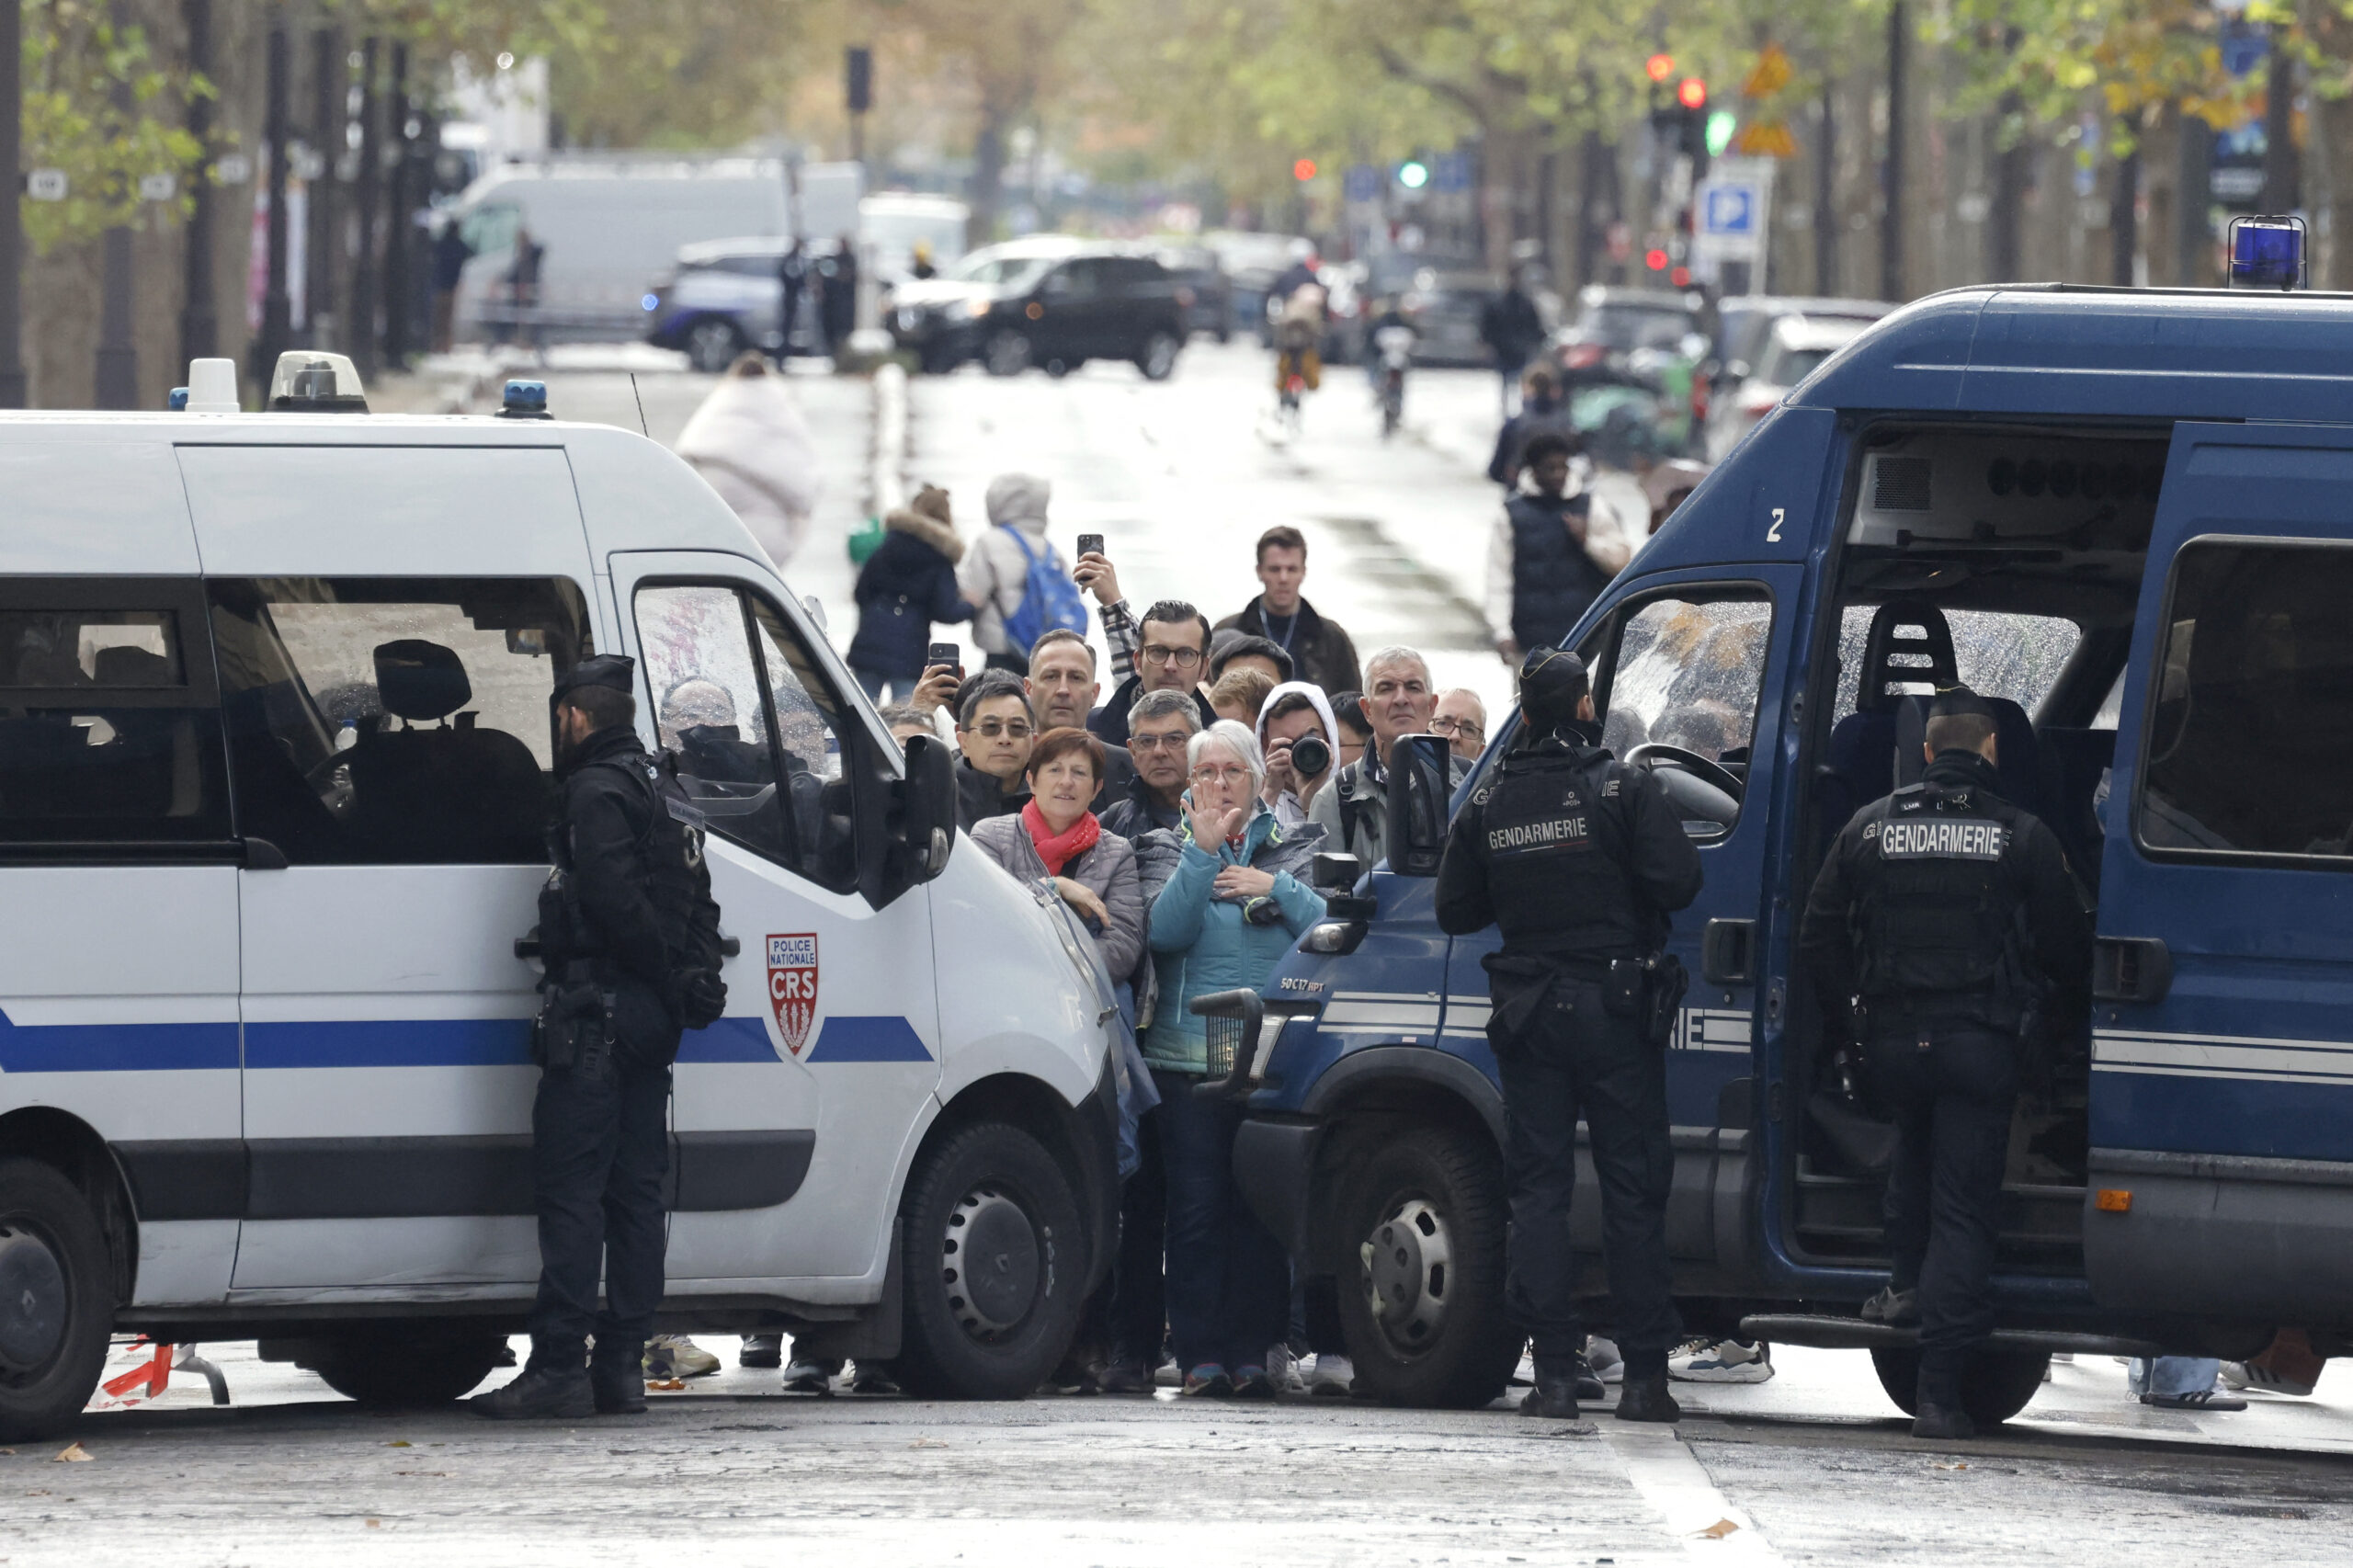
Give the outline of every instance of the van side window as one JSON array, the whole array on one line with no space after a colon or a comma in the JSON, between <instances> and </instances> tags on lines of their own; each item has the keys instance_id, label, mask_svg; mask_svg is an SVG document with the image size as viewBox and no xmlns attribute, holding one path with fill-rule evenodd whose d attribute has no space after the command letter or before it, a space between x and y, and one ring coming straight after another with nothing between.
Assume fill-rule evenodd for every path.
<instances>
[{"instance_id":1,"label":"van side window","mask_svg":"<svg viewBox=\"0 0 2353 1568\"><path fill-rule=\"evenodd\" d=\"M195 584L80 579L0 584L0 842L18 845L228 841L228 790L212 673Z\"/></svg>"},{"instance_id":2,"label":"van side window","mask_svg":"<svg viewBox=\"0 0 2353 1568\"><path fill-rule=\"evenodd\" d=\"M2343 858L2353 837L2353 805L2343 786L2353 761L2353 549L2285 542L2255 543L2189 543L2173 566L2169 610L2150 678L2155 695L2148 715L2143 782L2134 821L2140 841L2152 849Z\"/></svg>"},{"instance_id":3,"label":"van side window","mask_svg":"<svg viewBox=\"0 0 2353 1568\"><path fill-rule=\"evenodd\" d=\"M297 864L544 864L552 753L549 700L556 676L590 652L585 598L566 579L296 578L213 579L209 585L240 834L268 839Z\"/></svg>"},{"instance_id":4,"label":"van side window","mask_svg":"<svg viewBox=\"0 0 2353 1568\"><path fill-rule=\"evenodd\" d=\"M1603 744L1622 759L1631 747L1664 744L1694 753L1710 763L1745 762L1754 727L1771 622L1771 608L1759 590L1710 590L1705 597L1655 598L1641 606L1624 624L1608 685Z\"/></svg>"},{"instance_id":5,"label":"van side window","mask_svg":"<svg viewBox=\"0 0 2353 1568\"><path fill-rule=\"evenodd\" d=\"M840 781L839 709L793 631L771 607L733 584L642 585L636 593L634 611L662 745L676 756L682 784L706 812L710 829L823 886L845 892L856 885L847 789Z\"/></svg>"}]
</instances>

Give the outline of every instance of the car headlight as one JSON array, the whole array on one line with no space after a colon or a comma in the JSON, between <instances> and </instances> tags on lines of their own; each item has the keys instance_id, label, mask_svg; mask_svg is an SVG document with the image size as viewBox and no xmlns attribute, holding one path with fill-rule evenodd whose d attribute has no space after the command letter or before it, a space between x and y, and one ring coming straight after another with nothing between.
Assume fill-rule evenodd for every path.
<instances>
[{"instance_id":1,"label":"car headlight","mask_svg":"<svg viewBox=\"0 0 2353 1568\"><path fill-rule=\"evenodd\" d=\"M897 312L897 324L902 331L912 331L917 327L921 320L921 312L912 308L904 308Z\"/></svg>"},{"instance_id":2,"label":"car headlight","mask_svg":"<svg viewBox=\"0 0 2353 1568\"><path fill-rule=\"evenodd\" d=\"M1248 1080L1254 1084L1262 1084L1267 1076L1271 1060L1287 1038L1307 1039L1315 1033L1321 1009L1307 1012L1267 1013L1263 1022L1259 1047L1252 1063Z\"/></svg>"},{"instance_id":3,"label":"car headlight","mask_svg":"<svg viewBox=\"0 0 2353 1568\"><path fill-rule=\"evenodd\" d=\"M976 299L968 302L965 308L968 315L972 319L978 320L988 316L995 301L985 299Z\"/></svg>"}]
</instances>

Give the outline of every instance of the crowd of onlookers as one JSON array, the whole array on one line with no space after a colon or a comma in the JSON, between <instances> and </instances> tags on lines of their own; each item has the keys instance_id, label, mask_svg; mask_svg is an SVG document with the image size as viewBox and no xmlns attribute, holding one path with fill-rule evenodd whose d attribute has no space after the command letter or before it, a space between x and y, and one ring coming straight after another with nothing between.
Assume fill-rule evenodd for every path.
<instances>
[{"instance_id":1,"label":"crowd of onlookers","mask_svg":"<svg viewBox=\"0 0 2353 1568\"><path fill-rule=\"evenodd\" d=\"M1286 1252L1245 1203L1230 1175L1236 1111L1191 1091L1212 1073L1206 1022L1187 1006L1199 995L1265 983L1278 961L1325 910L1310 872L1318 851L1346 850L1368 867L1381 855L1386 810L1382 756L1401 734L1443 732L1467 759L1484 745L1486 713L1473 692L1437 692L1422 654L1396 645L1360 658L1348 632L1302 597L1309 542L1296 528L1268 528L1255 548L1260 593L1218 623L1181 599L1134 605L1096 537L1067 564L1045 532L1050 485L1016 473L988 486L989 528L960 546L946 494L928 487L886 524L886 540L861 574L849 662L899 737L953 728L961 821L983 854L1085 923L1118 990L1133 1050L1131 1122L1119 1264L1090 1313L1063 1381L1114 1392L1149 1392L1167 1341L1190 1394L1269 1397L1284 1389L1346 1392L1352 1379L1331 1293L1295 1293ZM934 623L971 620L986 665L967 673L931 641ZM1090 597L1108 661L1089 640L1083 599L1060 597L1063 584Z\"/></svg>"}]
</instances>

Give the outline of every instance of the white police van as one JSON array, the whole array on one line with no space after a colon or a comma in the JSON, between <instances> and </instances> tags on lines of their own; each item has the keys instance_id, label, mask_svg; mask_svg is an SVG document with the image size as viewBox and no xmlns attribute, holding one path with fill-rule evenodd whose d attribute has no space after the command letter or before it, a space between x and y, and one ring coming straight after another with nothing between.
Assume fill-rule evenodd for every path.
<instances>
[{"instance_id":1,"label":"white police van","mask_svg":"<svg viewBox=\"0 0 2353 1568\"><path fill-rule=\"evenodd\" d=\"M744 527L685 464L633 433L539 420L271 414L0 416L0 1439L51 1430L83 1409L114 1331L179 1343L254 1338L366 1403L447 1401L480 1382L527 1312L538 1272L529 1148L535 897L544 877L551 680L590 650L635 655L642 736L678 750L687 786L710 811L708 854L728 946L729 1016L686 1039L675 1073L666 1328L789 1329L817 1352L897 1358L903 1382L923 1393L1010 1397L1032 1391L1064 1350L1116 1225L1115 1097L1098 961L1064 915L956 843L949 756L923 739L902 752Z\"/></svg>"}]
</instances>

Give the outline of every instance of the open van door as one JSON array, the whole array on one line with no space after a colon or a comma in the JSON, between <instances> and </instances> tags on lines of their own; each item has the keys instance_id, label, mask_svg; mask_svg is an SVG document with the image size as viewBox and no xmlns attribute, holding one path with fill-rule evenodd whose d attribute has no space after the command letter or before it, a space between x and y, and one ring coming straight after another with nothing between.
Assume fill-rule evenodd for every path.
<instances>
[{"instance_id":1,"label":"open van door","mask_svg":"<svg viewBox=\"0 0 2353 1568\"><path fill-rule=\"evenodd\" d=\"M2109 794L2095 972L2086 1255L2090 1281L2101 1301L2139 1310L2296 1324L2341 1322L2353 1299L2353 540L2344 499L2353 486L2353 427L2184 423L2176 426L2138 605Z\"/></svg>"}]
</instances>

